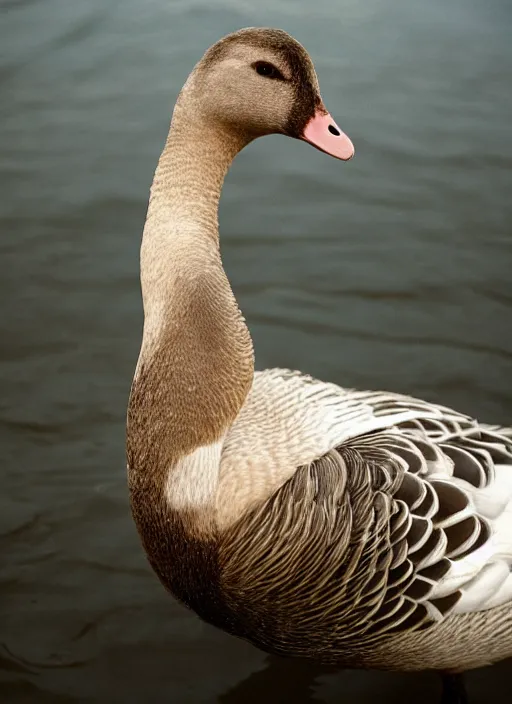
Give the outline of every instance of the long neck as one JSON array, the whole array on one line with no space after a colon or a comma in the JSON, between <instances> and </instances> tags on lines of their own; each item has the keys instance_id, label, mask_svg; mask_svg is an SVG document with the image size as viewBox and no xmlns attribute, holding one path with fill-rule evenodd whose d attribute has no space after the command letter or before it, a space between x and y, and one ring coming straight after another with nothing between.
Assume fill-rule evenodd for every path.
<instances>
[{"instance_id":1,"label":"long neck","mask_svg":"<svg viewBox=\"0 0 512 704\"><path fill-rule=\"evenodd\" d=\"M214 477L201 477L194 456L207 446L220 448L220 441L236 417L251 386L253 375L253 355L251 338L239 310L222 266L218 238L218 204L224 177L234 156L248 142L241 137L203 123L194 107L194 99L183 92L177 104L168 138L154 177L141 251L141 279L145 319L142 345L129 403L127 446L132 485L139 483L171 487L185 496L202 495L213 490ZM205 450L209 464L216 462L215 450ZM180 478L173 483L173 472Z\"/></svg>"}]
</instances>

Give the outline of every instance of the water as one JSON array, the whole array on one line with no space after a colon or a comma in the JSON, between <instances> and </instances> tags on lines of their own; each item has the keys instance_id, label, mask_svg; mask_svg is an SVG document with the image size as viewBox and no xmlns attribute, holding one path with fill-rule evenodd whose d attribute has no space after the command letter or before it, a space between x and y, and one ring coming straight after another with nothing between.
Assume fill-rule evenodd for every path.
<instances>
[{"instance_id":1,"label":"water","mask_svg":"<svg viewBox=\"0 0 512 704\"><path fill-rule=\"evenodd\" d=\"M141 334L138 251L152 173L167 130L172 104L187 74L207 46L229 31L248 25L275 25L288 30L307 46L315 61L327 107L356 144L357 159L344 165L300 143L278 137L258 141L238 157L226 185L220 214L224 262L255 339L258 367L290 366L348 386L394 389L442 402L490 421L512 423L511 148L512 9L509 0L387 0L215 2L156 0L23 1L2 3L0 140L2 259L1 387L0 608L0 701L5 702L265 702L324 703L436 701L438 682L433 675L340 673L271 658L204 625L167 596L146 564L128 509L124 454L124 420L127 397ZM507 702L507 663L468 676L473 701Z\"/></svg>"}]
</instances>

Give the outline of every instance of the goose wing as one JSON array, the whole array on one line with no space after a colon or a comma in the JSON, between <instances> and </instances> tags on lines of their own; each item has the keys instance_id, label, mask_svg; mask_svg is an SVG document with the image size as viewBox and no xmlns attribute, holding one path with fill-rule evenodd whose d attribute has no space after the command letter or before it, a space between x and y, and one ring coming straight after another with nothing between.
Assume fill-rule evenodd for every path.
<instances>
[{"instance_id":1,"label":"goose wing","mask_svg":"<svg viewBox=\"0 0 512 704\"><path fill-rule=\"evenodd\" d=\"M225 525L220 550L224 588L240 614L247 604L246 622L254 640L279 652L305 654L323 647L336 650L372 642L392 632L421 629L441 621L451 614L490 609L512 601L512 430L483 424L450 409L396 394L347 390L282 371L273 371L270 376L292 386L293 393L282 396L277 415L268 383L256 415L259 432L250 431L239 451L237 466L247 480L246 507L239 518ZM300 439L294 422L298 398L314 419L302 434L305 461L296 463ZM228 473L235 454L236 433L248 428L248 416L226 444ZM322 422L330 446L323 450L321 434ZM252 464L245 464L250 447L259 449L252 454ZM296 462L291 471L283 456ZM279 433L281 442L277 450L273 444Z\"/></svg>"}]
</instances>

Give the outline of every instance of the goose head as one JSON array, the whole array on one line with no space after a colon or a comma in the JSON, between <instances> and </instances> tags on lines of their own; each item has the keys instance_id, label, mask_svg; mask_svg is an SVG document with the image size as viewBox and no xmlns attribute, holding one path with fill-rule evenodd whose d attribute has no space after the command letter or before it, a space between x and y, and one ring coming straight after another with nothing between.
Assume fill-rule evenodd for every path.
<instances>
[{"instance_id":1,"label":"goose head","mask_svg":"<svg viewBox=\"0 0 512 704\"><path fill-rule=\"evenodd\" d=\"M264 135L275 133L282 134L308 142L317 148L339 159L348 160L355 154L353 144L331 117L322 101L315 69L307 51L293 37L281 30L262 28L247 28L226 36L211 47L196 66L184 87L180 100L186 95L195 104L194 109L205 128L219 127L241 137L247 142Z\"/></svg>"}]
</instances>

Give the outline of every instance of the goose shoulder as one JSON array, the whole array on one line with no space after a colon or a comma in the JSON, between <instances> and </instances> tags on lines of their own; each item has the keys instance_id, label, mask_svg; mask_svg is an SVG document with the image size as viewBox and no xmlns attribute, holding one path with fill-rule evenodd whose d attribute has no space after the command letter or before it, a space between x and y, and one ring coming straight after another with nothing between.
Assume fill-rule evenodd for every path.
<instances>
[{"instance_id":1,"label":"goose shoulder","mask_svg":"<svg viewBox=\"0 0 512 704\"><path fill-rule=\"evenodd\" d=\"M289 617L294 632L282 634L283 652L295 651L300 629L329 633L329 650L337 657L353 643L358 648L391 634L421 630L455 615L483 611L512 602L512 430L483 424L447 408L397 394L346 390L285 369L256 374L253 391L224 444L219 490L226 503L219 502L223 533L220 549L224 588L235 602L243 590L243 601L251 606L253 627ZM321 629L312 627L320 606L325 623ZM293 584L294 599L290 600L289 584ZM273 614L265 613L271 603Z\"/></svg>"},{"instance_id":2,"label":"goose shoulder","mask_svg":"<svg viewBox=\"0 0 512 704\"><path fill-rule=\"evenodd\" d=\"M255 373L251 391L235 422L224 438L220 469L219 506L221 520L229 522L248 506L268 497L288 480L299 467L319 459L326 453L349 440L386 428L401 428L420 419L431 420L434 434L449 422L460 428L473 422L468 417L446 408L399 394L359 391L343 388L335 384L321 381L297 371L276 368Z\"/></svg>"}]
</instances>

